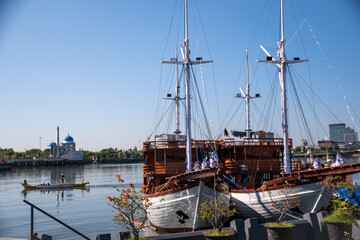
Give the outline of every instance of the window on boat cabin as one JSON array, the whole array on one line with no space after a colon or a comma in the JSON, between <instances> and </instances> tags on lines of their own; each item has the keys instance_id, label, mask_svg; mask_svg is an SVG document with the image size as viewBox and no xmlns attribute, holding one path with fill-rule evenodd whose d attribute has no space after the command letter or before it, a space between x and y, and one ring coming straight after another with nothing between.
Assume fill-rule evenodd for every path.
<instances>
[{"instance_id":1,"label":"window on boat cabin","mask_svg":"<svg viewBox=\"0 0 360 240\"><path fill-rule=\"evenodd\" d=\"M273 157L275 158L279 158L280 155L278 150L274 150L276 151L273 151Z\"/></svg>"},{"instance_id":2,"label":"window on boat cabin","mask_svg":"<svg viewBox=\"0 0 360 240\"><path fill-rule=\"evenodd\" d=\"M255 157L257 159L262 157L262 153L261 149L253 149L252 153L254 154L252 154L254 159Z\"/></svg>"},{"instance_id":3,"label":"window on boat cabin","mask_svg":"<svg viewBox=\"0 0 360 240\"><path fill-rule=\"evenodd\" d=\"M183 162L185 162L186 157L185 159L185 153L182 153L180 152L176 154L176 161Z\"/></svg>"},{"instance_id":4,"label":"window on boat cabin","mask_svg":"<svg viewBox=\"0 0 360 240\"><path fill-rule=\"evenodd\" d=\"M163 150L157 150L155 153L156 158L156 162L158 163L162 163L160 164L164 163L164 157L165 151Z\"/></svg>"},{"instance_id":5,"label":"window on boat cabin","mask_svg":"<svg viewBox=\"0 0 360 240\"><path fill-rule=\"evenodd\" d=\"M249 181L249 176L247 175L241 175L241 182L244 183L248 183Z\"/></svg>"},{"instance_id":6,"label":"window on boat cabin","mask_svg":"<svg viewBox=\"0 0 360 240\"><path fill-rule=\"evenodd\" d=\"M172 161L174 161L174 153L172 152L167 152L166 155L166 160L167 162Z\"/></svg>"},{"instance_id":7,"label":"window on boat cabin","mask_svg":"<svg viewBox=\"0 0 360 240\"><path fill-rule=\"evenodd\" d=\"M263 153L263 158L271 158L272 156L273 155L271 150L267 149L268 150L264 150Z\"/></svg>"},{"instance_id":8,"label":"window on boat cabin","mask_svg":"<svg viewBox=\"0 0 360 240\"><path fill-rule=\"evenodd\" d=\"M263 178L264 181L271 180L271 174L269 173L264 173Z\"/></svg>"}]
</instances>

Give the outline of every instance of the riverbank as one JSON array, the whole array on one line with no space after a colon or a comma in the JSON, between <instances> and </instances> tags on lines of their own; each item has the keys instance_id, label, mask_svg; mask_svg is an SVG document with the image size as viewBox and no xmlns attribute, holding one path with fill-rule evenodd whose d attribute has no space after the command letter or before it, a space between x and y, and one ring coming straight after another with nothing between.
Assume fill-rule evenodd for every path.
<instances>
[{"instance_id":1,"label":"riverbank","mask_svg":"<svg viewBox=\"0 0 360 240\"><path fill-rule=\"evenodd\" d=\"M315 157L326 158L328 156L332 158L335 158L337 154L337 153L332 153L320 152L318 153L314 152L311 154ZM356 152L352 151L348 151L346 152L342 152L338 153L341 154L344 157L358 157L360 154ZM305 153L293 153L293 156L296 158L304 158L309 157L309 154Z\"/></svg>"},{"instance_id":2,"label":"riverbank","mask_svg":"<svg viewBox=\"0 0 360 240\"><path fill-rule=\"evenodd\" d=\"M15 159L7 160L7 163L11 164L13 168L14 167L38 166L58 166L73 165L92 164L107 163L128 164L133 164L142 163L144 159L138 158L125 158L123 159L103 159L95 161L89 160L78 160L56 159Z\"/></svg>"}]
</instances>

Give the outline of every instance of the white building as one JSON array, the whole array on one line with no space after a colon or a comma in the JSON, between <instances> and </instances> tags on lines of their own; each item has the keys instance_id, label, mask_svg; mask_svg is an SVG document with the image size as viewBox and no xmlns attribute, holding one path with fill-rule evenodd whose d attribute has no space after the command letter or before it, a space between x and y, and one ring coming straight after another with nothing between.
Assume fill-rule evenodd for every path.
<instances>
[{"instance_id":1,"label":"white building","mask_svg":"<svg viewBox=\"0 0 360 240\"><path fill-rule=\"evenodd\" d=\"M70 135L66 136L63 142L59 144L59 126L57 129L57 143L53 142L52 142L48 145L50 148L50 158L57 158L71 160L82 160L83 158L83 151L76 151L76 144L73 139Z\"/></svg>"}]
</instances>

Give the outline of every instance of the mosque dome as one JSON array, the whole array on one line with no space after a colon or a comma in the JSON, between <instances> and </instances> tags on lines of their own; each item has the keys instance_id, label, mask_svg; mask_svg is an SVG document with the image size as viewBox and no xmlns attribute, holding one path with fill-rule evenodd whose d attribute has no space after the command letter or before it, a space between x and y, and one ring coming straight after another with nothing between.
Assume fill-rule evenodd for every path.
<instances>
[{"instance_id":1,"label":"mosque dome","mask_svg":"<svg viewBox=\"0 0 360 240\"><path fill-rule=\"evenodd\" d=\"M56 143L54 142L52 142L48 144L48 147L52 147L56 146Z\"/></svg>"},{"instance_id":2,"label":"mosque dome","mask_svg":"<svg viewBox=\"0 0 360 240\"><path fill-rule=\"evenodd\" d=\"M74 142L72 137L69 135L65 137L64 142L65 143L70 143Z\"/></svg>"}]
</instances>

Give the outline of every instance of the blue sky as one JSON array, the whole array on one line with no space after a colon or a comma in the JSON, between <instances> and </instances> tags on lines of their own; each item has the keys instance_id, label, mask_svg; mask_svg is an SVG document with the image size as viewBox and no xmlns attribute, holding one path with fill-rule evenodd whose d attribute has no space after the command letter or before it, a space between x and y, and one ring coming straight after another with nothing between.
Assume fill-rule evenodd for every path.
<instances>
[{"instance_id":1,"label":"blue sky","mask_svg":"<svg viewBox=\"0 0 360 240\"><path fill-rule=\"evenodd\" d=\"M183 33L181 8L184 1L176 0L106 0L76 0L11 0L0 3L0 87L1 91L0 148L11 147L18 151L39 147L40 136L43 148L50 142L56 140L56 127L59 126L61 140L69 133L75 140L78 148L96 151L109 147L124 149L140 145L153 130L158 100L165 95L158 90L165 88L172 66L161 66L160 61L173 57L175 45L182 41ZM258 45L263 45L276 56L276 42L279 38L279 0L226 1L190 0L190 45L193 57L200 55L205 59L211 58L214 63L204 67L204 79L214 86L208 89L211 122L215 133L226 127L231 130L244 128L243 111L225 126L227 112L234 103L233 97L239 86L245 89L245 46L249 45L249 53L252 93L259 92L263 96L253 109L253 130L262 128L257 111L263 109L270 89L266 83L271 82L276 71L275 67L256 64L256 60L264 57ZM310 58L310 63L295 67L296 72L303 72L306 77L311 76L310 84L339 120L356 129L349 116L339 84L341 84L355 113L359 115L360 65L360 4L355 0L312 1L308 0L285 0L286 16L286 39L291 40L287 49L288 57ZM306 17L339 81L335 80L306 23ZM297 141L302 138L302 132L291 112L290 135ZM315 121L307 120L317 140L326 136ZM325 120L325 115L318 111L319 117L326 128L328 123L338 123L333 120ZM275 120L272 131L278 131L279 125ZM202 19L196 18L198 8ZM356 116L355 123L360 124ZM280 94L275 101L279 102Z\"/></svg>"}]
</instances>

